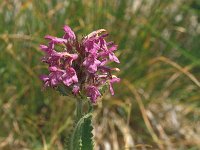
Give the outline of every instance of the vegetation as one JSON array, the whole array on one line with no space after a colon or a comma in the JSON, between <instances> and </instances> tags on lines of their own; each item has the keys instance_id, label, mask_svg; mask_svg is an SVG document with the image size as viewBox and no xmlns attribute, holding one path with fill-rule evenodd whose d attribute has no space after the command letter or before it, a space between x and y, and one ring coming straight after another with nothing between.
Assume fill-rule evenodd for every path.
<instances>
[{"instance_id":1,"label":"vegetation","mask_svg":"<svg viewBox=\"0 0 200 150\"><path fill-rule=\"evenodd\" d=\"M95 108L95 114L93 118L96 145L96 149L111 149L115 150L130 149L141 149L198 150L200 146L200 53L200 4L199 0L105 0L16 0L0 0L0 115L0 149L7 150L62 150L65 144L66 137L70 134L73 124L75 104L73 98L62 96L50 89L43 91L39 75L46 71L46 66L39 61L43 54L39 49L39 44L45 43L43 37L47 34L62 36L62 28L64 24L69 25L79 35L85 35L94 30L104 28L111 33L109 37L120 45L117 54L121 62L118 66L121 70L118 75L122 79L121 83L115 86L115 94L113 98L108 92Z\"/></svg>"}]
</instances>

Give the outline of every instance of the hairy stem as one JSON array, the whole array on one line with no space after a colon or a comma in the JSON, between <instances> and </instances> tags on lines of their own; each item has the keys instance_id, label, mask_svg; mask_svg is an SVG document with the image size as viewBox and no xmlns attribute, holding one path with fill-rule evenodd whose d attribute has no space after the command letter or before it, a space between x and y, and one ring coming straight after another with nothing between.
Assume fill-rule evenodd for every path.
<instances>
[{"instance_id":1,"label":"hairy stem","mask_svg":"<svg viewBox=\"0 0 200 150\"><path fill-rule=\"evenodd\" d=\"M82 116L82 108L83 106L82 99L77 99L76 112L76 119L79 120Z\"/></svg>"}]
</instances>

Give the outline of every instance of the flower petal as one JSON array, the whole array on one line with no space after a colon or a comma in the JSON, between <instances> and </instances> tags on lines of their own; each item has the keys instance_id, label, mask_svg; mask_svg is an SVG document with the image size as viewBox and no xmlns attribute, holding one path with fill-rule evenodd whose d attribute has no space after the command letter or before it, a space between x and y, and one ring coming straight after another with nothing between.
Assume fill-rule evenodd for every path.
<instances>
[{"instance_id":1,"label":"flower petal","mask_svg":"<svg viewBox=\"0 0 200 150\"><path fill-rule=\"evenodd\" d=\"M75 40L76 38L75 34L69 26L65 25L63 28L65 32L65 36L64 34L63 38L69 40L67 39Z\"/></svg>"}]
</instances>

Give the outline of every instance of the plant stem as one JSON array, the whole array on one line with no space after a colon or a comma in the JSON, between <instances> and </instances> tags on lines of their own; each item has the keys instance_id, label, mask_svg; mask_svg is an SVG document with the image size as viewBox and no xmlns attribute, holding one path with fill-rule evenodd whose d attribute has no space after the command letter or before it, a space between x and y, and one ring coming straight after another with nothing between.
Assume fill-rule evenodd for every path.
<instances>
[{"instance_id":1,"label":"plant stem","mask_svg":"<svg viewBox=\"0 0 200 150\"><path fill-rule=\"evenodd\" d=\"M77 99L76 112L76 119L79 120L82 116L82 108L83 106L82 99Z\"/></svg>"}]
</instances>

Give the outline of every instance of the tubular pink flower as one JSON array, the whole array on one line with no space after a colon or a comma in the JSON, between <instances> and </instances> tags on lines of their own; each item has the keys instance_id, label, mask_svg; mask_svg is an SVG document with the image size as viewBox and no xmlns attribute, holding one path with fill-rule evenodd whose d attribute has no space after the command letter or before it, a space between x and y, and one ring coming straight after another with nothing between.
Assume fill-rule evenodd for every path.
<instances>
[{"instance_id":1,"label":"tubular pink flower","mask_svg":"<svg viewBox=\"0 0 200 150\"><path fill-rule=\"evenodd\" d=\"M62 75L63 83L67 86L69 86L73 84L73 83L77 83L78 81L77 74L76 76L76 71L71 67L69 68L67 68L65 73Z\"/></svg>"},{"instance_id":2,"label":"tubular pink flower","mask_svg":"<svg viewBox=\"0 0 200 150\"><path fill-rule=\"evenodd\" d=\"M68 39L75 40L76 38L76 37L74 33L69 26L66 25L63 27L65 34L63 37L65 39L70 40Z\"/></svg>"},{"instance_id":3,"label":"tubular pink flower","mask_svg":"<svg viewBox=\"0 0 200 150\"><path fill-rule=\"evenodd\" d=\"M73 88L72 92L73 92L74 95L77 95L80 91L80 87L78 85L74 85Z\"/></svg>"},{"instance_id":4,"label":"tubular pink flower","mask_svg":"<svg viewBox=\"0 0 200 150\"><path fill-rule=\"evenodd\" d=\"M96 103L97 98L100 96L101 96L101 95L97 87L95 86L89 86L86 88L87 94L87 96L90 97L91 101L94 103Z\"/></svg>"},{"instance_id":5,"label":"tubular pink flower","mask_svg":"<svg viewBox=\"0 0 200 150\"><path fill-rule=\"evenodd\" d=\"M96 54L100 48L98 44L91 40L87 40L84 44L85 48L85 51L91 53L92 54Z\"/></svg>"},{"instance_id":6,"label":"tubular pink flower","mask_svg":"<svg viewBox=\"0 0 200 150\"><path fill-rule=\"evenodd\" d=\"M84 61L83 64L86 68L89 73L94 73L97 71L97 67L102 63L98 60L97 60L95 55L90 54Z\"/></svg>"},{"instance_id":7,"label":"tubular pink flower","mask_svg":"<svg viewBox=\"0 0 200 150\"><path fill-rule=\"evenodd\" d=\"M112 84L116 82L120 82L120 78L114 77L113 78L109 80L109 88L112 96L113 94L114 96L114 91L112 85Z\"/></svg>"},{"instance_id":8,"label":"tubular pink flower","mask_svg":"<svg viewBox=\"0 0 200 150\"><path fill-rule=\"evenodd\" d=\"M46 35L45 38L46 39L51 41L55 44L60 44L65 43L68 41L66 39L54 37L49 35Z\"/></svg>"}]
</instances>

